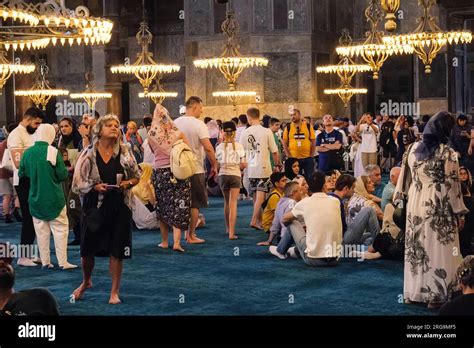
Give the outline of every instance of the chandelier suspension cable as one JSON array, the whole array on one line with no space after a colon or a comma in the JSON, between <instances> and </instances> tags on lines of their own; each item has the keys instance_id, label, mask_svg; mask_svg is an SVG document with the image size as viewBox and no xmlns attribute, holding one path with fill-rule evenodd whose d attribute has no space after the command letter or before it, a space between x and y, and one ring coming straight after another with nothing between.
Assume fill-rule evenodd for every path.
<instances>
[{"instance_id":1,"label":"chandelier suspension cable","mask_svg":"<svg viewBox=\"0 0 474 348\"><path fill-rule=\"evenodd\" d=\"M159 74L178 72L181 68L180 65L174 64L159 64L154 60L153 55L150 51L149 47L153 41L153 36L149 29L145 5L145 0L142 0L142 8L143 19L140 24L140 28L136 36L137 41L141 48L141 52L137 54L137 58L133 64L124 64L111 67L111 72L115 74L125 74L134 75L138 79L144 90L145 94L149 93L150 86Z\"/></svg>"},{"instance_id":2,"label":"chandelier suspension cable","mask_svg":"<svg viewBox=\"0 0 474 348\"><path fill-rule=\"evenodd\" d=\"M36 70L35 82L30 90L17 90L14 92L15 96L25 97L29 97L36 107L46 110L46 107L52 97L61 96L66 96L69 94L69 90L59 89L55 89L51 88L47 79L47 76L49 72L49 68L46 63L46 59L39 59Z\"/></svg>"},{"instance_id":3,"label":"chandelier suspension cable","mask_svg":"<svg viewBox=\"0 0 474 348\"><path fill-rule=\"evenodd\" d=\"M223 75L227 82L228 86L228 91L219 91L213 92L213 97L225 97L230 101L236 111L238 100L242 97L255 96L257 92L249 91L237 91L237 81L245 69L255 67L265 67L269 64L267 58L256 56L244 56L240 51L240 46L237 39L240 28L238 22L235 17L235 11L230 0L226 5L226 17L221 26L223 32L225 37L225 42L223 46L223 51L219 57L215 57L203 59L198 59L194 61L194 66L201 69L217 69Z\"/></svg>"}]
</instances>

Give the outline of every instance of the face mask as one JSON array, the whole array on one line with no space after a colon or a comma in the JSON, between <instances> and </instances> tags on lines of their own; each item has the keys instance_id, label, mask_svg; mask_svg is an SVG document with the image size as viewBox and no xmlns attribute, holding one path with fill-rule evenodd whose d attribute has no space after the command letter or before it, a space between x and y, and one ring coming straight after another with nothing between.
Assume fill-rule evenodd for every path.
<instances>
[{"instance_id":1,"label":"face mask","mask_svg":"<svg viewBox=\"0 0 474 348\"><path fill-rule=\"evenodd\" d=\"M27 132L31 135L35 133L37 129L38 128L34 128L29 125L26 127Z\"/></svg>"}]
</instances>

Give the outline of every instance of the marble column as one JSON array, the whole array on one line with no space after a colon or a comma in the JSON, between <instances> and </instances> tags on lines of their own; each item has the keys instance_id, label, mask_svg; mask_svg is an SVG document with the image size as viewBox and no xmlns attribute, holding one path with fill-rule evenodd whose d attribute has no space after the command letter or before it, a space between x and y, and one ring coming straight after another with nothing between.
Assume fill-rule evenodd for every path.
<instances>
[{"instance_id":1,"label":"marble column","mask_svg":"<svg viewBox=\"0 0 474 348\"><path fill-rule=\"evenodd\" d=\"M104 16L114 22L114 27L111 40L105 47L105 80L106 82L104 86L107 92L112 93L112 98L107 100L107 113L113 113L122 118L122 89L121 76L117 74L111 74L110 67L114 65L122 64L124 59L120 45L120 30L119 25L121 5L121 0L108 0L104 2Z\"/></svg>"}]
</instances>

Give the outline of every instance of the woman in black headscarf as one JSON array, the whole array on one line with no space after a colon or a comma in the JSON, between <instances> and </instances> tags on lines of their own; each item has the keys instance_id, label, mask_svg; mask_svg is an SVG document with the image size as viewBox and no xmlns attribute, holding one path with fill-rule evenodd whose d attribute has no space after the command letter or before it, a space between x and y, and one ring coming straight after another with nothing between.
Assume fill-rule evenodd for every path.
<instances>
[{"instance_id":1,"label":"woman in black headscarf","mask_svg":"<svg viewBox=\"0 0 474 348\"><path fill-rule=\"evenodd\" d=\"M69 172L69 177L63 184L63 188L66 201L69 202L74 201L74 204L67 204L67 210L69 222L69 228L73 229L75 238L69 245L80 245L80 215L81 209L79 196L75 194L71 191L72 179L74 171L74 166L78 156L79 151L79 147L82 147L82 137L77 128L74 121L68 117L63 117L59 123L59 136L58 147L63 155L63 159Z\"/></svg>"},{"instance_id":2,"label":"woman in black headscarf","mask_svg":"<svg viewBox=\"0 0 474 348\"><path fill-rule=\"evenodd\" d=\"M73 120L69 117L65 117L61 119L59 124L60 134L58 145L59 148L70 149L78 149L81 141L82 137L77 128Z\"/></svg>"},{"instance_id":3,"label":"woman in black headscarf","mask_svg":"<svg viewBox=\"0 0 474 348\"><path fill-rule=\"evenodd\" d=\"M402 169L395 193L396 199L404 195L408 196L406 228L404 288L404 298L406 302L418 302L427 303L429 308L436 308L449 301L456 286L456 270L462 259L461 254L453 251L460 249L458 231L464 226L464 215L468 212L463 202L459 177L459 166L457 154L448 144L450 134L455 122L454 116L446 112L439 112L430 119L423 132L423 140L412 145L408 148L404 156Z\"/></svg>"}]
</instances>

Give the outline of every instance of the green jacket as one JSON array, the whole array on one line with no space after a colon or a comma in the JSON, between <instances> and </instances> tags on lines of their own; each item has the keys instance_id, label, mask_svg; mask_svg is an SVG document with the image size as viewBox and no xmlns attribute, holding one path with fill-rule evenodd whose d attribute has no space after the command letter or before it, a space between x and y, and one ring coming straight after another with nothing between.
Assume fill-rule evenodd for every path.
<instances>
[{"instance_id":1,"label":"green jacket","mask_svg":"<svg viewBox=\"0 0 474 348\"><path fill-rule=\"evenodd\" d=\"M19 170L19 177L26 177L30 179L29 202L30 213L34 217L40 220L47 221L51 221L57 218L65 206L65 199L61 183L67 179L68 175L61 153L58 150L56 165L54 168L51 163L46 160L49 143L45 142L39 141L33 146L25 151L21 160Z\"/></svg>"}]
</instances>

